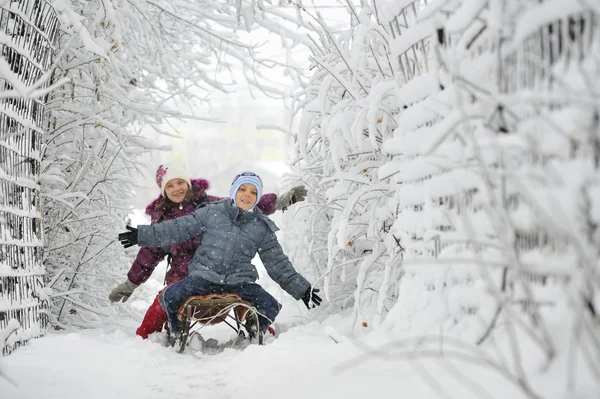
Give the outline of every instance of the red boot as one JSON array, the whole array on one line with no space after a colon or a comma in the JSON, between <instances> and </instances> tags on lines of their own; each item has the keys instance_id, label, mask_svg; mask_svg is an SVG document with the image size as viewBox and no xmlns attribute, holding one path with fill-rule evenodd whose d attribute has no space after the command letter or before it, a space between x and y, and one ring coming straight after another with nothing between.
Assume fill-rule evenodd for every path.
<instances>
[{"instance_id":1,"label":"red boot","mask_svg":"<svg viewBox=\"0 0 600 399\"><path fill-rule=\"evenodd\" d=\"M140 326L136 331L136 335L141 336L143 339L147 339L148 335L152 333L161 331L164 324L168 319L167 315L159 304L157 295L154 301L148 309Z\"/></svg>"}]
</instances>

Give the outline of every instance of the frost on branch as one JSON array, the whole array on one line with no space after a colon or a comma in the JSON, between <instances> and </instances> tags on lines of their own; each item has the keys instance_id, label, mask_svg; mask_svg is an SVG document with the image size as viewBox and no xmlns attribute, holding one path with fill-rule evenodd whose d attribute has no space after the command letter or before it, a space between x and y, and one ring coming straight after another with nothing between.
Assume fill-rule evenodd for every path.
<instances>
[{"instance_id":1,"label":"frost on branch","mask_svg":"<svg viewBox=\"0 0 600 399\"><path fill-rule=\"evenodd\" d=\"M582 2L565 3L552 1L391 1L363 2L360 10L347 9L353 16L351 27L335 34L323 25L318 49L311 57L313 73L309 87L298 95L296 103L300 118L293 167L311 189L308 202L300 207L293 220L294 228L302 227L305 241L296 246L296 260L312 268L313 275L324 284L331 310L353 309L356 334L366 330L365 324L400 334L424 334L436 330L486 349L499 344L503 354L490 355L492 364L500 365L499 355L509 359L510 367L498 369L532 398L545 387L530 384L536 371L563 366L568 357L572 371L562 382L566 389L600 369L598 345L599 268L598 198L599 139L598 93L599 33L597 8ZM524 361L523 348L533 348L539 359L534 371Z\"/></svg>"}]
</instances>

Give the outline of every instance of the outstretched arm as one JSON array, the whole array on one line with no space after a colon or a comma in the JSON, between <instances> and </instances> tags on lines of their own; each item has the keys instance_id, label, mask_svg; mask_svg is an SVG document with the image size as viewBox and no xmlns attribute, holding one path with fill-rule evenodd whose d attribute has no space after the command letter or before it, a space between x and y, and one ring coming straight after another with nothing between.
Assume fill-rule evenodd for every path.
<instances>
[{"instance_id":1,"label":"outstretched arm","mask_svg":"<svg viewBox=\"0 0 600 399\"><path fill-rule=\"evenodd\" d=\"M276 282L288 293L297 300L302 298L311 285L304 277L297 272L285 254L273 231L269 231L263 240L258 251L260 257L270 277Z\"/></svg>"},{"instance_id":2,"label":"outstretched arm","mask_svg":"<svg viewBox=\"0 0 600 399\"><path fill-rule=\"evenodd\" d=\"M151 225L138 225L137 241L138 245L145 247L163 247L186 241L202 233L202 228L207 217L210 206L206 206L197 209L194 213L174 219Z\"/></svg>"}]
</instances>

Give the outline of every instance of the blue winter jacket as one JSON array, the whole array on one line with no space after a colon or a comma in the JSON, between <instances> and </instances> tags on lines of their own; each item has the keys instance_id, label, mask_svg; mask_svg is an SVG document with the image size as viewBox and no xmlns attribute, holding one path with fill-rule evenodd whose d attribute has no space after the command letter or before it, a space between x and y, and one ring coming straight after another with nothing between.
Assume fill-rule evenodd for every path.
<instances>
[{"instance_id":1,"label":"blue winter jacket","mask_svg":"<svg viewBox=\"0 0 600 399\"><path fill-rule=\"evenodd\" d=\"M163 247L186 241L203 233L202 243L196 250L193 258L189 265L189 274L198 276L213 283L228 285L235 285L256 281L258 274L251 262L254 256L258 253L270 277L295 299L300 299L310 287L310 283L297 272L283 251L276 237L277 226L256 208L251 212L245 211L233 205L231 199L225 200L205 205L189 215L151 225L138 225L138 245L150 247Z\"/></svg>"}]
</instances>

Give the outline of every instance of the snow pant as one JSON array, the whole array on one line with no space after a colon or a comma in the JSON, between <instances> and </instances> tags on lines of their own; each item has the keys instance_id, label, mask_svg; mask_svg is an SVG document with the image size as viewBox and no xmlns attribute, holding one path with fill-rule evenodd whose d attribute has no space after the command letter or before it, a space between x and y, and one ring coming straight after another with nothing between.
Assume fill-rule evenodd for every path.
<instances>
[{"instance_id":1,"label":"snow pant","mask_svg":"<svg viewBox=\"0 0 600 399\"><path fill-rule=\"evenodd\" d=\"M256 308L259 314L259 328L261 332L265 332L278 314L281 306L275 298L266 291L259 285L254 283L250 283L238 285L229 285L215 284L197 276L191 275L177 283L165 288L159 298L160 304L166 312L168 317L171 330L175 335L180 333L180 326L177 317L179 308L191 296L217 294L228 294L233 293L239 295L243 300L248 302Z\"/></svg>"},{"instance_id":2,"label":"snow pant","mask_svg":"<svg viewBox=\"0 0 600 399\"><path fill-rule=\"evenodd\" d=\"M144 339L147 339L149 335L155 332L161 332L164 324L167 320L167 315L160 305L159 300L159 296L162 292L162 289L157 295L155 299L148 309L145 315L141 324L136 331L136 335L140 336Z\"/></svg>"}]
</instances>

